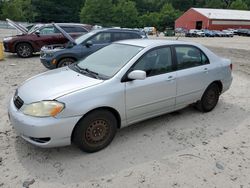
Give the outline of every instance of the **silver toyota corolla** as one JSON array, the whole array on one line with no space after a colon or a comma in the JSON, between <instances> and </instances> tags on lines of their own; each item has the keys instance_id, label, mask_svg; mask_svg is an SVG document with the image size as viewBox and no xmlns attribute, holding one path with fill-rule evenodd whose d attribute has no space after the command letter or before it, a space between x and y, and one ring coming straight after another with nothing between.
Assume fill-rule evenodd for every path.
<instances>
[{"instance_id":1,"label":"silver toyota corolla","mask_svg":"<svg viewBox=\"0 0 250 188\"><path fill-rule=\"evenodd\" d=\"M230 60L219 57L206 48L198 44L178 41L158 40L128 40L114 43L94 53L78 63L67 67L46 72L29 79L18 88L10 102L9 109L10 120L15 129L24 139L33 144L42 147L51 147L68 145L72 142L87 152L94 152L102 149L108 145L114 137L117 129L150 118L183 108L190 104L195 104L197 108L203 112L209 112L215 107L221 94L230 88L232 80L232 65Z\"/></svg>"}]
</instances>

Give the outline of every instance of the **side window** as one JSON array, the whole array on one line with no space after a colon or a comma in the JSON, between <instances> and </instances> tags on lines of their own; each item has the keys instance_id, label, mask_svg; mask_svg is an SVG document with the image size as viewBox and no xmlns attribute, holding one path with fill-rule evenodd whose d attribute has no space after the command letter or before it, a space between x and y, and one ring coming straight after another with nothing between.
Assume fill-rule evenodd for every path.
<instances>
[{"instance_id":1,"label":"side window","mask_svg":"<svg viewBox=\"0 0 250 188\"><path fill-rule=\"evenodd\" d=\"M76 28L76 32L83 33L87 33L88 31L82 27L76 27L75 30Z\"/></svg>"},{"instance_id":2,"label":"side window","mask_svg":"<svg viewBox=\"0 0 250 188\"><path fill-rule=\"evenodd\" d=\"M190 68L203 65L210 63L209 62L208 58L197 48L190 46L179 46L175 47L177 59L177 68L178 70Z\"/></svg>"},{"instance_id":3,"label":"side window","mask_svg":"<svg viewBox=\"0 0 250 188\"><path fill-rule=\"evenodd\" d=\"M64 27L66 26L62 27L63 30L68 33L72 33L76 32L76 29L73 27Z\"/></svg>"},{"instance_id":4,"label":"side window","mask_svg":"<svg viewBox=\"0 0 250 188\"><path fill-rule=\"evenodd\" d=\"M113 41L115 41L122 40L121 33L113 33Z\"/></svg>"},{"instance_id":5,"label":"side window","mask_svg":"<svg viewBox=\"0 0 250 188\"><path fill-rule=\"evenodd\" d=\"M130 33L121 33L121 40L131 39L131 37Z\"/></svg>"},{"instance_id":6,"label":"side window","mask_svg":"<svg viewBox=\"0 0 250 188\"><path fill-rule=\"evenodd\" d=\"M149 52L140 59L132 68L132 70L142 70L146 72L147 76L148 77L161 74L167 73L172 71L172 60L171 51L170 47L163 47L165 48L156 49Z\"/></svg>"},{"instance_id":7,"label":"side window","mask_svg":"<svg viewBox=\"0 0 250 188\"><path fill-rule=\"evenodd\" d=\"M135 33L131 33L130 36L131 34L131 39L136 39L143 38L141 36Z\"/></svg>"},{"instance_id":8,"label":"side window","mask_svg":"<svg viewBox=\"0 0 250 188\"><path fill-rule=\"evenodd\" d=\"M40 30L40 35L49 35L57 33L59 33L59 31L57 29L52 26L47 26L49 27L44 27L41 29Z\"/></svg>"},{"instance_id":9,"label":"side window","mask_svg":"<svg viewBox=\"0 0 250 188\"><path fill-rule=\"evenodd\" d=\"M102 44L111 42L111 33L100 33L98 34L91 39L91 40L93 43L94 44Z\"/></svg>"}]
</instances>

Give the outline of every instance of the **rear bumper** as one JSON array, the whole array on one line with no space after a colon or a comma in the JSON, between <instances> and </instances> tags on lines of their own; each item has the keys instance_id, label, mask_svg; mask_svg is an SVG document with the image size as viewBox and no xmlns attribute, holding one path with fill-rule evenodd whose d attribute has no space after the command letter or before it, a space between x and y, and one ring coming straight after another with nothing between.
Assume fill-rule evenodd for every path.
<instances>
[{"instance_id":1,"label":"rear bumper","mask_svg":"<svg viewBox=\"0 0 250 188\"><path fill-rule=\"evenodd\" d=\"M232 83L233 78L232 75L229 79L225 80L223 80L223 86L221 94L222 93L223 93L229 89Z\"/></svg>"}]
</instances>

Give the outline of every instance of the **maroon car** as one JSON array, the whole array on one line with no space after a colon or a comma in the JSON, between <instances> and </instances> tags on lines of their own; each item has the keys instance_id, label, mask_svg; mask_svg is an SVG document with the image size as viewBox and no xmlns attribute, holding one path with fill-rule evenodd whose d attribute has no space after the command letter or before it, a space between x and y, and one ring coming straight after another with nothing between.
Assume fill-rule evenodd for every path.
<instances>
[{"instance_id":1,"label":"maroon car","mask_svg":"<svg viewBox=\"0 0 250 188\"><path fill-rule=\"evenodd\" d=\"M65 38L58 29L57 29L51 24L37 24L35 25L29 30L25 27L12 21L8 19L6 19L9 25L13 26L14 27L23 34L9 37L5 37L3 40L4 48L5 52L17 53L18 56L24 58L32 56L32 54L36 52L40 52L41 47L46 45L59 44L63 44L69 41ZM74 38L87 33L91 28L91 26L85 24L65 23L59 23L57 24Z\"/></svg>"}]
</instances>

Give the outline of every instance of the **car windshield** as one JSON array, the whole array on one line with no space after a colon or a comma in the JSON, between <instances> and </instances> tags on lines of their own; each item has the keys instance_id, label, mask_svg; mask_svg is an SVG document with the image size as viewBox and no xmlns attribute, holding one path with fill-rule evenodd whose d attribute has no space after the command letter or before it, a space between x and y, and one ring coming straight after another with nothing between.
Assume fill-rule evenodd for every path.
<instances>
[{"instance_id":1,"label":"car windshield","mask_svg":"<svg viewBox=\"0 0 250 188\"><path fill-rule=\"evenodd\" d=\"M142 47L123 44L115 44L115 43L105 47L82 60L78 63L78 67L82 70L85 70L93 72L101 77L107 78L111 78L131 59L143 49Z\"/></svg>"},{"instance_id":2,"label":"car windshield","mask_svg":"<svg viewBox=\"0 0 250 188\"><path fill-rule=\"evenodd\" d=\"M90 37L94 35L96 32L89 32L89 33L82 35L79 37L75 39L75 42L77 45L80 44Z\"/></svg>"}]
</instances>

